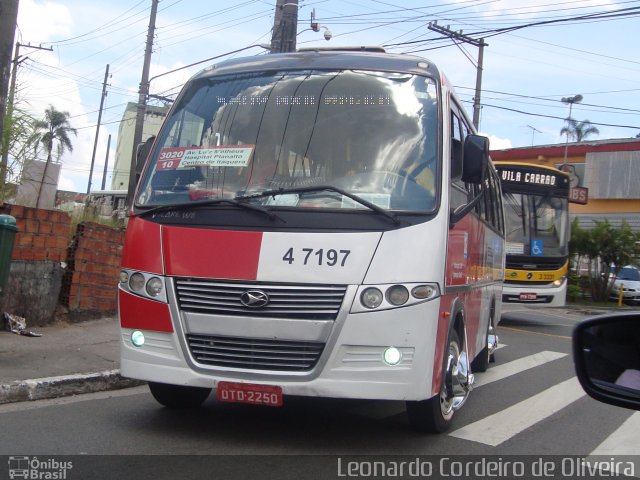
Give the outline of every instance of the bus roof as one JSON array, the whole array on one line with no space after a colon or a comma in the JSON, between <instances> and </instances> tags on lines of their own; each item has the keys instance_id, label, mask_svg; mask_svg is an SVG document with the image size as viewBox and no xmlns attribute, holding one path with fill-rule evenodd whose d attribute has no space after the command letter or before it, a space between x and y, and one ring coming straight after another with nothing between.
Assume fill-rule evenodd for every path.
<instances>
[{"instance_id":1,"label":"bus roof","mask_svg":"<svg viewBox=\"0 0 640 480\"><path fill-rule=\"evenodd\" d=\"M209 67L196 74L190 81L213 76L246 72L267 71L322 69L336 69L371 70L408 73L431 76L435 79L440 80L440 73L437 67L430 61L424 58L416 56L385 53L382 51L363 48L350 49L339 48L335 49L322 49L306 50L292 53L272 54L227 60Z\"/></svg>"}]
</instances>

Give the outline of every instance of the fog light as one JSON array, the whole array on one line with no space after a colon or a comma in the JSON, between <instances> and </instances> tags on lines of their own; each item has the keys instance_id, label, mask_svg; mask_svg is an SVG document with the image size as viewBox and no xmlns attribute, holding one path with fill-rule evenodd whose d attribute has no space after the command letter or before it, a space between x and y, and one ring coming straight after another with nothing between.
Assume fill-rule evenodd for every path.
<instances>
[{"instance_id":1,"label":"fog light","mask_svg":"<svg viewBox=\"0 0 640 480\"><path fill-rule=\"evenodd\" d=\"M145 342L145 338L143 333L141 331L137 330L132 332L131 337L131 341L134 346L139 347L143 346Z\"/></svg>"},{"instance_id":2,"label":"fog light","mask_svg":"<svg viewBox=\"0 0 640 480\"><path fill-rule=\"evenodd\" d=\"M394 347L389 347L384 351L383 358L385 363L392 366L397 365L402 359L402 354L398 348Z\"/></svg>"}]
</instances>

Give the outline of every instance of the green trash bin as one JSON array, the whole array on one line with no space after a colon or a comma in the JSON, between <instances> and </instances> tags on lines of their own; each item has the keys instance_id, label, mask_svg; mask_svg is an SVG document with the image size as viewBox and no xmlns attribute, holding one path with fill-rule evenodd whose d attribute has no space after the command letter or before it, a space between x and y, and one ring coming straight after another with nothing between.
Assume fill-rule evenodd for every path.
<instances>
[{"instance_id":1,"label":"green trash bin","mask_svg":"<svg viewBox=\"0 0 640 480\"><path fill-rule=\"evenodd\" d=\"M9 275L12 255L15 237L17 231L16 220L12 215L0 214L0 297L4 294Z\"/></svg>"}]
</instances>

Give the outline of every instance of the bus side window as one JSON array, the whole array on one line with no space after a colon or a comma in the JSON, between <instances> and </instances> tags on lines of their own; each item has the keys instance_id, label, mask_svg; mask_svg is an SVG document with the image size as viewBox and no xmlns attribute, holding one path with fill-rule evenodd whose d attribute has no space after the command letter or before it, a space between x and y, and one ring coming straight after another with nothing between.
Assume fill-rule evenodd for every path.
<instances>
[{"instance_id":1,"label":"bus side window","mask_svg":"<svg viewBox=\"0 0 640 480\"><path fill-rule=\"evenodd\" d=\"M454 209L467 203L469 199L469 196L465 184L461 180L461 173L463 148L460 120L456 113L452 110L451 115L451 168L451 184L450 207ZM456 166L461 170L456 172Z\"/></svg>"}]
</instances>

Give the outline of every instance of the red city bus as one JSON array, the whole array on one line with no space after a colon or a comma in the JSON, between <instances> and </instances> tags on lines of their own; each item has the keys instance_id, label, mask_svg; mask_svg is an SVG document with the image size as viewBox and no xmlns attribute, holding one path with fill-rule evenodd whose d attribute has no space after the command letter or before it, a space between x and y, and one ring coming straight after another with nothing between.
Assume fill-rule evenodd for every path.
<instances>
[{"instance_id":1,"label":"red city bus","mask_svg":"<svg viewBox=\"0 0 640 480\"><path fill-rule=\"evenodd\" d=\"M129 218L119 288L119 311L122 330L121 374L148 381L152 395L163 405L171 407L199 406L214 389L218 400L281 406L288 396L405 400L410 424L418 430L440 432L448 428L455 412L466 402L475 371L485 371L497 342L495 327L499 321L504 267L504 223L499 179L488 155L488 140L476 134L452 89L437 67L423 58L381 52L311 51L226 61L200 72L185 85L149 152Z\"/></svg>"}]
</instances>

